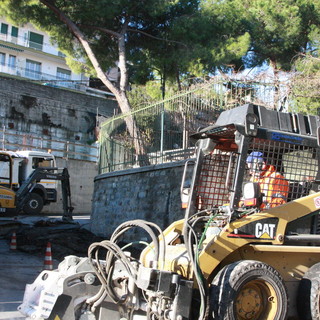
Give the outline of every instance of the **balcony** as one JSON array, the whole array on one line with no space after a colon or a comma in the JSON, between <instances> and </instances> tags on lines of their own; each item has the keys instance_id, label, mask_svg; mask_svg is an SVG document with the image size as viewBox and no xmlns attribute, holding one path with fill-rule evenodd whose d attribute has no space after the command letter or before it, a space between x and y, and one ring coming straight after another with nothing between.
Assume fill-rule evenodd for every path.
<instances>
[{"instance_id":1,"label":"balcony","mask_svg":"<svg viewBox=\"0 0 320 320\"><path fill-rule=\"evenodd\" d=\"M60 52L57 48L48 43L39 43L31 41L28 38L19 36L15 37L9 34L0 34L0 41L2 41L23 47L28 48L57 56L58 57L64 58L65 56L64 54ZM13 47L13 49L18 49L20 48Z\"/></svg>"},{"instance_id":2,"label":"balcony","mask_svg":"<svg viewBox=\"0 0 320 320\"><path fill-rule=\"evenodd\" d=\"M58 88L63 88L81 92L86 94L103 98L111 98L115 96L112 93L101 90L95 89L88 86L90 80L74 80L62 79L56 76L44 73L29 69L19 67L15 67L10 65L4 64L0 64L0 73L7 74L7 75L16 76L27 79L35 81L47 86Z\"/></svg>"},{"instance_id":3,"label":"balcony","mask_svg":"<svg viewBox=\"0 0 320 320\"><path fill-rule=\"evenodd\" d=\"M6 64L2 64L0 67L0 73L2 73L14 76L25 78L32 80L38 81L45 85L50 85L56 87L60 87L72 89L79 90L79 86L86 86L88 83L88 81L62 79L58 77L48 74L25 68L17 67Z\"/></svg>"},{"instance_id":4,"label":"balcony","mask_svg":"<svg viewBox=\"0 0 320 320\"><path fill-rule=\"evenodd\" d=\"M87 94L99 97L108 98L115 96L111 93L106 91L93 88L89 86L89 79L85 80L73 80L71 79L58 77L53 75L40 72L33 69L24 68L6 64L0 62L0 73L16 76L36 81L48 86L60 88L65 88L86 93ZM16 37L9 34L4 34L0 33L0 51L1 47L19 52L23 52L27 48L44 53L53 55L61 59L65 59L65 55L57 49L57 48L46 42L40 43L32 41L26 37L22 37L20 36Z\"/></svg>"}]
</instances>

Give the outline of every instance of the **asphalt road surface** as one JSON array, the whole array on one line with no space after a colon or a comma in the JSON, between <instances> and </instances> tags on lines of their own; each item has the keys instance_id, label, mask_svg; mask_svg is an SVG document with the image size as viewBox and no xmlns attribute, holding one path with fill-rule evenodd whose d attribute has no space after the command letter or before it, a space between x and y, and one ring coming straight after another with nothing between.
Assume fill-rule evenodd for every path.
<instances>
[{"instance_id":1,"label":"asphalt road surface","mask_svg":"<svg viewBox=\"0 0 320 320\"><path fill-rule=\"evenodd\" d=\"M22 302L25 286L28 283L32 283L36 277L42 270L44 263L44 259L14 250L10 250L10 243L5 239L0 239L0 294L0 320L12 320L25 319L17 309L17 308Z\"/></svg>"},{"instance_id":2,"label":"asphalt road surface","mask_svg":"<svg viewBox=\"0 0 320 320\"><path fill-rule=\"evenodd\" d=\"M0 237L0 320L20 320L25 319L20 312L17 311L17 307L22 303L26 283L32 283L40 272L44 269L44 256L43 258L19 251L10 249L10 245L11 241ZM75 216L73 219L83 225L89 225L90 221L88 216ZM37 221L37 219L43 219L43 216L39 217L24 217L20 219L25 223ZM58 264L58 261L53 260L53 267L56 268ZM53 218L53 216L49 216L48 218Z\"/></svg>"}]
</instances>

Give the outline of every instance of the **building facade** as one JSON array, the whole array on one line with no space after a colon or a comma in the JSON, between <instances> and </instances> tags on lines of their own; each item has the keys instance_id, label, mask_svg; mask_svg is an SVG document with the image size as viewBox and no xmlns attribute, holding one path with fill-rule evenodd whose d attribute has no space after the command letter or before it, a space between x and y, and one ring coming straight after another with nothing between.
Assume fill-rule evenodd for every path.
<instances>
[{"instance_id":1,"label":"building facade","mask_svg":"<svg viewBox=\"0 0 320 320\"><path fill-rule=\"evenodd\" d=\"M72 72L65 62L65 57L58 49L58 48L50 43L50 39L47 34L36 29L30 24L28 24L22 27L18 27L7 22L5 18L0 18L0 72L6 74L32 80L39 81L45 85L60 87L66 87L71 89L80 90L89 85L89 79L82 74L76 74Z\"/></svg>"}]
</instances>

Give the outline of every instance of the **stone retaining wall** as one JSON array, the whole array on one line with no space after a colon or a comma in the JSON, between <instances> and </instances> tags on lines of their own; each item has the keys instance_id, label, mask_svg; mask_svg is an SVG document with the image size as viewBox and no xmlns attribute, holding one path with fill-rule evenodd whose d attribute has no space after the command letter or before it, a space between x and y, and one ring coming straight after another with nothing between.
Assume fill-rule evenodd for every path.
<instances>
[{"instance_id":1,"label":"stone retaining wall","mask_svg":"<svg viewBox=\"0 0 320 320\"><path fill-rule=\"evenodd\" d=\"M94 184L93 203L91 221L91 231L99 236L109 237L119 224L128 220L141 219L156 223L163 229L172 222L184 218L184 210L181 209L180 190L185 161L138 168L103 174L96 177ZM130 238L137 240L136 234ZM134 232L140 234L141 230Z\"/></svg>"},{"instance_id":2,"label":"stone retaining wall","mask_svg":"<svg viewBox=\"0 0 320 320\"><path fill-rule=\"evenodd\" d=\"M116 101L101 98L81 93L59 88L55 88L22 80L0 76L0 126L22 133L35 133L46 138L56 139L75 140L81 143L86 143L95 140L95 130L97 111L101 116L108 117L112 116L117 105Z\"/></svg>"}]
</instances>

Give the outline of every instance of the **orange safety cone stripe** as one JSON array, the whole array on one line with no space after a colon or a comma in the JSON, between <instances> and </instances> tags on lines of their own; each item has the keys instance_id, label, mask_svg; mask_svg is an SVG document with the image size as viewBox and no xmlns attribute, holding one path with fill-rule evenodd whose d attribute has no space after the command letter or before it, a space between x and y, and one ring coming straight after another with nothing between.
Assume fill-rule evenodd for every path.
<instances>
[{"instance_id":1,"label":"orange safety cone stripe","mask_svg":"<svg viewBox=\"0 0 320 320\"><path fill-rule=\"evenodd\" d=\"M48 270L52 270L53 268L52 256L51 249L51 243L49 242L48 241L45 254L44 265L44 269Z\"/></svg>"},{"instance_id":2,"label":"orange safety cone stripe","mask_svg":"<svg viewBox=\"0 0 320 320\"><path fill-rule=\"evenodd\" d=\"M16 232L13 232L10 245L10 249L12 250L16 250L17 248Z\"/></svg>"}]
</instances>

